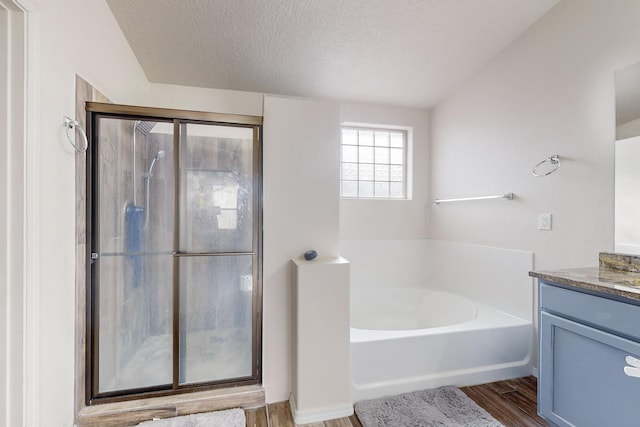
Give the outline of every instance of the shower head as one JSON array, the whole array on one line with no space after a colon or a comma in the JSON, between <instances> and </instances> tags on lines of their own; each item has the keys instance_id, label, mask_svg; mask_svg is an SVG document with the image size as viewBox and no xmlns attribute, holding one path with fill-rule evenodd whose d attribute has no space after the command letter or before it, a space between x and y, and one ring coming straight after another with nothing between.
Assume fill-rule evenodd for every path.
<instances>
[{"instance_id":1,"label":"shower head","mask_svg":"<svg viewBox=\"0 0 640 427\"><path fill-rule=\"evenodd\" d=\"M134 123L134 134L136 130L142 131L141 132L146 135L149 135L151 131L155 126L157 122L141 121L139 120Z\"/></svg>"},{"instance_id":2,"label":"shower head","mask_svg":"<svg viewBox=\"0 0 640 427\"><path fill-rule=\"evenodd\" d=\"M151 130L155 127L156 123L147 121L136 120L133 125L132 136L133 147L132 162L132 172L134 183L137 176L136 172L137 166L136 157L137 153L136 144L136 135L138 130L140 130L142 134L146 136L150 135ZM137 203L137 198L135 187L134 185L133 189L133 200L135 206ZM150 169L150 172L153 167L153 162ZM145 175L143 172L143 178Z\"/></svg>"},{"instance_id":3,"label":"shower head","mask_svg":"<svg viewBox=\"0 0 640 427\"><path fill-rule=\"evenodd\" d=\"M166 153L164 150L159 150L156 155L152 160L147 176L151 177L153 175L152 172L157 161L158 161L165 157Z\"/></svg>"}]
</instances>

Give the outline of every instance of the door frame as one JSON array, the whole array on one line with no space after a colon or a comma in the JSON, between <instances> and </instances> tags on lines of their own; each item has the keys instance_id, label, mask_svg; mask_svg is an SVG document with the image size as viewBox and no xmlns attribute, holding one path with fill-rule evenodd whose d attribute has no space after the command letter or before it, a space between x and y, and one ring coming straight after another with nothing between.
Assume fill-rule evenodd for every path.
<instances>
[{"instance_id":1,"label":"door frame","mask_svg":"<svg viewBox=\"0 0 640 427\"><path fill-rule=\"evenodd\" d=\"M82 384L84 389L83 401L77 411L81 413L85 407L122 401L131 401L198 391L203 391L241 385L260 385L262 381L262 145L262 117L255 116L132 106L94 102L85 102L87 132L90 141L97 138L94 120L100 117L151 119L174 120L174 127L178 122L233 126L240 126L253 129L254 150L253 155L253 170L254 206L255 212L253 225L255 258L254 268L256 281L252 306L252 345L253 349L251 377L236 380L176 387L175 380L173 388L159 390L151 388L147 391L124 395L102 396L96 394L96 379L97 371L96 356L97 346L96 337L95 302L96 294L93 284L93 255L92 232L94 214L93 209L94 186L92 166L97 160L93 158L94 147L90 143L86 158L86 217L85 233L87 240L85 254L79 254L78 262L84 263L86 297L85 316L83 321L85 325L81 348L85 348L83 378L77 379L77 384ZM176 335L177 313L174 305L174 335ZM174 149L179 145L179 135L175 134ZM176 170L176 189L178 183L179 170ZM173 205L177 210L178 202L176 198ZM177 282L174 276L174 290ZM174 359L176 356L176 349L174 345ZM176 190L175 197L180 193Z\"/></svg>"},{"instance_id":2,"label":"door frame","mask_svg":"<svg viewBox=\"0 0 640 427\"><path fill-rule=\"evenodd\" d=\"M5 272L1 280L3 293L0 299L0 312L8 313L0 322L0 343L3 349L0 377L7 386L4 391L12 390L0 398L0 419L8 425L39 425L38 362L39 337L38 248L38 177L37 136L38 112L36 105L36 29L34 6L27 0L0 0L0 27L6 30L0 42L0 54L6 67L0 70L0 83L6 91L5 102L0 108L0 121L2 125L3 153L0 169L4 182L0 187L3 203L0 212L3 222L0 234L6 244L0 252L0 264Z\"/></svg>"}]
</instances>

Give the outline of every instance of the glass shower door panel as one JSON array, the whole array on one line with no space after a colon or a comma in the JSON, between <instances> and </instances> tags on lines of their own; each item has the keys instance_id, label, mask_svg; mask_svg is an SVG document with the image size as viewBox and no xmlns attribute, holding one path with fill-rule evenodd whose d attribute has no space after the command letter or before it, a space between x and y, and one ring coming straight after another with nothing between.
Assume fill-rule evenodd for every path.
<instances>
[{"instance_id":1,"label":"glass shower door panel","mask_svg":"<svg viewBox=\"0 0 640 427\"><path fill-rule=\"evenodd\" d=\"M253 257L249 255L238 255L234 256L200 256L180 258L180 281L182 285L180 292L180 359L179 384L196 383L236 378L248 377L252 375L252 347Z\"/></svg>"},{"instance_id":2,"label":"glass shower door panel","mask_svg":"<svg viewBox=\"0 0 640 427\"><path fill-rule=\"evenodd\" d=\"M166 385L172 383L172 307L173 303L172 288L172 255L146 255L136 256L143 270L155 272L137 285L131 278L137 263L133 256L107 256L100 258L98 340L99 358L98 393Z\"/></svg>"},{"instance_id":3,"label":"glass shower door panel","mask_svg":"<svg viewBox=\"0 0 640 427\"><path fill-rule=\"evenodd\" d=\"M253 243L253 129L249 128L198 124L182 124L181 129L181 179L183 195L181 199L180 232L180 251L209 253L214 252L251 252Z\"/></svg>"},{"instance_id":4,"label":"glass shower door panel","mask_svg":"<svg viewBox=\"0 0 640 427\"><path fill-rule=\"evenodd\" d=\"M128 253L171 252L173 243L173 202L174 196L173 128L171 123L102 117L98 121L99 138L97 142L98 168L97 172L98 194L99 252L111 254Z\"/></svg>"},{"instance_id":5,"label":"glass shower door panel","mask_svg":"<svg viewBox=\"0 0 640 427\"><path fill-rule=\"evenodd\" d=\"M97 161L95 173L98 225L98 236L92 240L92 250L97 256L94 262L97 268L95 322L98 328L97 343L98 393L102 393L172 384L173 288L173 201L174 197L173 128L171 123L102 117L97 122L98 137L96 141Z\"/></svg>"}]
</instances>

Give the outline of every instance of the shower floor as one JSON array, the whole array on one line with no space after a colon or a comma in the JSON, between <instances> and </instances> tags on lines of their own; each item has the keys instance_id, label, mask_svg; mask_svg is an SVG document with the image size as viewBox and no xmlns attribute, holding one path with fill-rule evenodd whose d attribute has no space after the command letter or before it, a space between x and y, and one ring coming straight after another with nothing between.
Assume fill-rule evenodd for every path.
<instances>
[{"instance_id":1,"label":"shower floor","mask_svg":"<svg viewBox=\"0 0 640 427\"><path fill-rule=\"evenodd\" d=\"M186 347L180 356L180 384L208 382L226 379L250 376L252 372L252 351L250 339L237 339L242 336L240 329L223 331L217 330L209 330L190 332L187 337ZM106 392L172 384L173 379L172 344L173 338L171 334L148 337L136 352L124 366L113 376L100 384L100 392Z\"/></svg>"}]
</instances>

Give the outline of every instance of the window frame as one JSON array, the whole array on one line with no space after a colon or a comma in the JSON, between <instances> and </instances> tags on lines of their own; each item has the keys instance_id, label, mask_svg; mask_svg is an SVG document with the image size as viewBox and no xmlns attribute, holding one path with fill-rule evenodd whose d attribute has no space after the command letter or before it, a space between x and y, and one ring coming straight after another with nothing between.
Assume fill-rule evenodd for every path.
<instances>
[{"instance_id":1,"label":"window frame","mask_svg":"<svg viewBox=\"0 0 640 427\"><path fill-rule=\"evenodd\" d=\"M340 198L344 200L364 200L387 201L406 201L412 199L412 185L411 181L412 173L412 143L413 131L412 127L394 125L376 124L352 122L345 122L341 124L340 134L341 138L340 145ZM359 132L364 131L373 131L375 139L375 132L385 132L389 134L400 133L403 135L403 149L402 175L403 197L375 197L375 183L384 181L376 181L374 172L374 177L371 181L374 186L373 196L347 196L343 195L343 181L356 182L358 185L357 193L361 181L359 176L354 180L345 180L343 176L343 167L344 163L360 165L359 159L354 162L345 162L343 157L344 137L344 130L349 129ZM385 163L375 163L375 156L372 163L366 163L374 166L377 164L390 165L399 165L390 161ZM360 147L359 142L357 145L347 144L351 146ZM376 145L374 140L372 147L375 149ZM388 182L399 182L389 180Z\"/></svg>"}]
</instances>

